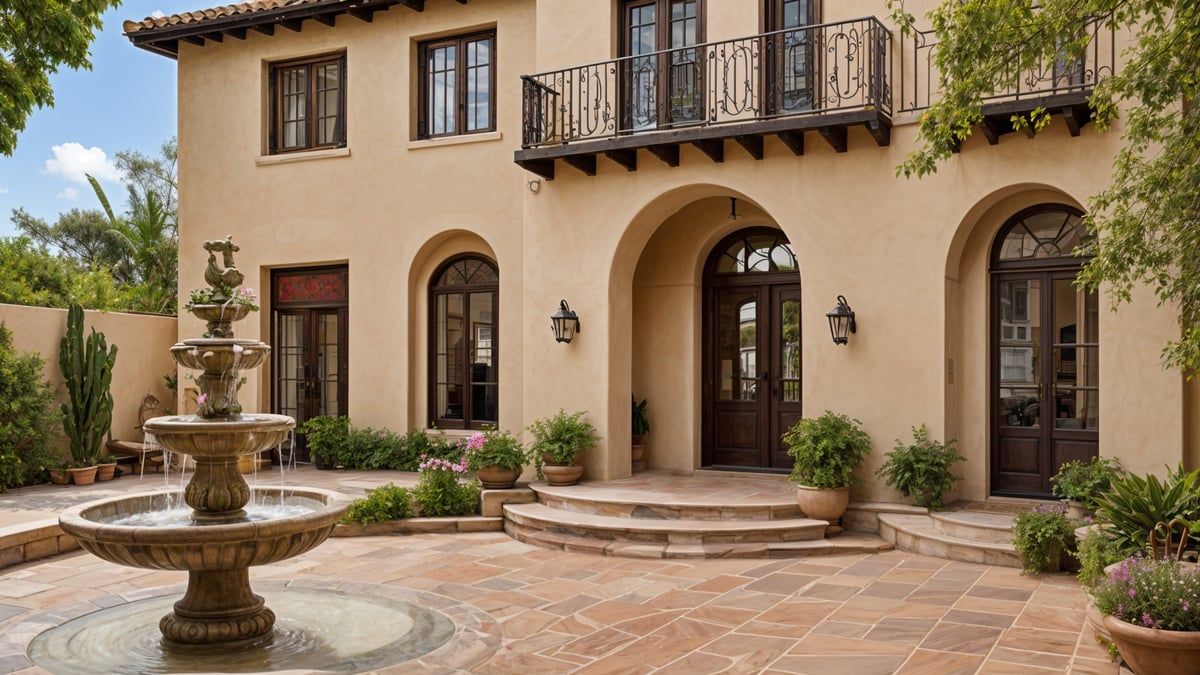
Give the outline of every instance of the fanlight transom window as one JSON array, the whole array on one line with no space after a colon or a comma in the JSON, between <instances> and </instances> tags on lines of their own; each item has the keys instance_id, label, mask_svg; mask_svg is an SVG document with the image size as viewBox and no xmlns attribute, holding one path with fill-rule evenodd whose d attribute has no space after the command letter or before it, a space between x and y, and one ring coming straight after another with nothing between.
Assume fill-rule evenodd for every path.
<instances>
[{"instance_id":1,"label":"fanlight transom window","mask_svg":"<svg viewBox=\"0 0 1200 675\"><path fill-rule=\"evenodd\" d=\"M1016 220L1002 240L996 253L996 261L1016 261L1074 257L1078 248L1087 244L1087 233L1077 213L1062 207L1052 207L1031 212Z\"/></svg>"},{"instance_id":2,"label":"fanlight transom window","mask_svg":"<svg viewBox=\"0 0 1200 675\"><path fill-rule=\"evenodd\" d=\"M717 274L736 274L797 271L796 259L787 242L782 236L763 234L756 234L734 241L718 258L716 268Z\"/></svg>"}]
</instances>

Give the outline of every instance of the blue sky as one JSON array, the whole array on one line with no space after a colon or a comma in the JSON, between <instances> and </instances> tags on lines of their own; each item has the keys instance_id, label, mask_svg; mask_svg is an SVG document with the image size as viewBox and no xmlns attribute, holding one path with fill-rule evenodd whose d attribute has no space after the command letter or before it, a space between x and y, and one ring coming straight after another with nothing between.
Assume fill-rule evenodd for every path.
<instances>
[{"instance_id":1,"label":"blue sky","mask_svg":"<svg viewBox=\"0 0 1200 675\"><path fill-rule=\"evenodd\" d=\"M18 207L53 224L59 213L75 208L100 208L83 172L97 176L118 213L124 209L125 192L111 163L116 150L135 149L153 157L162 143L176 134L176 61L134 47L123 34L122 22L127 19L139 20L158 12L171 14L222 4L171 0L129 0L103 15L103 28L92 45L92 71L64 69L50 77L56 106L33 111L19 137L13 157L0 156L0 237L16 234L11 218L12 211Z\"/></svg>"}]
</instances>

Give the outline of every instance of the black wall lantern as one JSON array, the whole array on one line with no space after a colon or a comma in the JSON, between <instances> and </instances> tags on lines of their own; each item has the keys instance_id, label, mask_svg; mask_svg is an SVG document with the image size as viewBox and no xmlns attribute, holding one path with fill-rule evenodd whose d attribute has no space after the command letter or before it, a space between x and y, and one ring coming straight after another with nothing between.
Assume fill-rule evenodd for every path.
<instances>
[{"instance_id":1,"label":"black wall lantern","mask_svg":"<svg viewBox=\"0 0 1200 675\"><path fill-rule=\"evenodd\" d=\"M562 343L570 343L576 333L580 331L580 322L575 312L570 309L568 304L564 299L560 301L560 309L551 317L552 323L552 328L556 341Z\"/></svg>"},{"instance_id":2,"label":"black wall lantern","mask_svg":"<svg viewBox=\"0 0 1200 675\"><path fill-rule=\"evenodd\" d=\"M838 294L837 299L838 305L826 315L829 321L832 339L835 344L844 345L848 343L848 335L856 332L855 314L848 304L844 296Z\"/></svg>"}]
</instances>

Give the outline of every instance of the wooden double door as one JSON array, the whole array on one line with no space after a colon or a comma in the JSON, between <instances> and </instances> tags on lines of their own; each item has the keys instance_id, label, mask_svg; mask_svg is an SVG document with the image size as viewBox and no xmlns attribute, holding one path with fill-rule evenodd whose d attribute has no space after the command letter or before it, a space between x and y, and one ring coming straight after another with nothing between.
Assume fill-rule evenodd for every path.
<instances>
[{"instance_id":1,"label":"wooden double door","mask_svg":"<svg viewBox=\"0 0 1200 675\"><path fill-rule=\"evenodd\" d=\"M705 418L705 463L714 467L789 471L793 463L781 441L782 434L802 416L801 381L800 286L793 274L734 277L707 288L704 392Z\"/></svg>"}]
</instances>

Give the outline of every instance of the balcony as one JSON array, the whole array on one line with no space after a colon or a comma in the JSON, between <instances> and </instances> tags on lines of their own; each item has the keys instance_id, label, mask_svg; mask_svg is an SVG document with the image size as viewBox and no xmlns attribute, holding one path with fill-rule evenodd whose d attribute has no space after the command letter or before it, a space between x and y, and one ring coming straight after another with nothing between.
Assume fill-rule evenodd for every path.
<instances>
[{"instance_id":1,"label":"balcony","mask_svg":"<svg viewBox=\"0 0 1200 675\"><path fill-rule=\"evenodd\" d=\"M1027 117L1034 109L1043 108L1052 115L1061 115L1071 135L1078 136L1082 127L1090 121L1092 112L1087 101L1097 82L1115 72L1116 63L1115 34L1112 29L1103 29L1097 21L1083 25L1082 32L1089 38L1086 52L1078 60L1064 57L1041 59L1031 68L1010 79L1007 72L1001 79L1013 83L996 87L994 93L983 98L981 132L990 144L997 145L1001 136L1016 130L1013 123L1013 117ZM899 113L921 112L939 98L940 92L935 64L937 46L932 31L919 32L901 39L899 88L897 106ZM1033 128L1025 128L1025 133L1033 135Z\"/></svg>"},{"instance_id":2,"label":"balcony","mask_svg":"<svg viewBox=\"0 0 1200 675\"><path fill-rule=\"evenodd\" d=\"M811 26L633 56L523 77L523 148L515 153L515 163L547 179L554 179L556 159L592 176L600 154L629 171L637 170L639 148L670 166L679 166L681 145L693 144L715 163L724 162L725 140L731 139L757 161L763 158L765 137L775 135L796 155L804 154L806 132L815 131L838 152L847 152L849 127L864 126L878 146L889 145L892 107L892 34L875 17Z\"/></svg>"}]
</instances>

